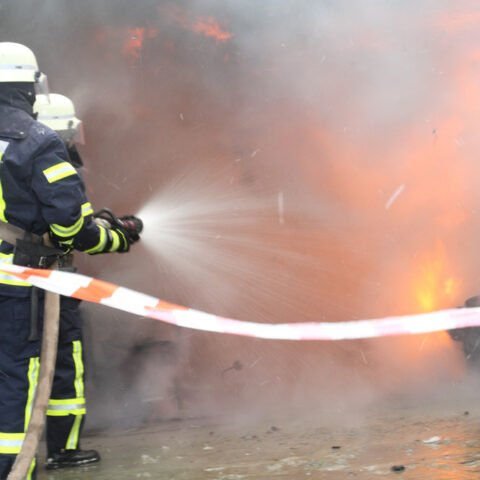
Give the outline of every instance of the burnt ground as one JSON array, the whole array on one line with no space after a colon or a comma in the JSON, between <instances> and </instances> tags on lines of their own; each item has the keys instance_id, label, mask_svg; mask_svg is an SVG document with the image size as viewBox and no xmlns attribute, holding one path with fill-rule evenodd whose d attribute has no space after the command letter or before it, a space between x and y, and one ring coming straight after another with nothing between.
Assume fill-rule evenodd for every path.
<instances>
[{"instance_id":1,"label":"burnt ground","mask_svg":"<svg viewBox=\"0 0 480 480\"><path fill-rule=\"evenodd\" d=\"M182 480L301 479L307 478L330 479L359 479L385 478L443 480L453 479L458 480L479 478L480 472L480 406L478 400L478 385L466 387L452 384L420 398L396 399L370 406L365 412L338 412L333 405L331 415L326 411L316 413L304 411L294 415L272 418L265 416L253 420L206 418L189 418L152 423L141 428L91 433L83 441L83 448L95 448L102 452L103 460L96 466L52 472L46 472L41 466L39 480L169 479Z\"/></svg>"}]
</instances>

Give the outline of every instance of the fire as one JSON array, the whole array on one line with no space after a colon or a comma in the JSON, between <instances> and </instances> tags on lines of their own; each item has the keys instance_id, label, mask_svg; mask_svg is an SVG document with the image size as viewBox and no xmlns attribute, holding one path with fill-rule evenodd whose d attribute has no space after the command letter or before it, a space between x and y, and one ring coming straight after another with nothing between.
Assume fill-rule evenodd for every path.
<instances>
[{"instance_id":1,"label":"fire","mask_svg":"<svg viewBox=\"0 0 480 480\"><path fill-rule=\"evenodd\" d=\"M167 6L162 6L158 8L159 13L171 23L176 25L185 30L201 34L206 37L215 39L218 42L225 42L231 39L233 36L230 32L226 31L214 17L208 16L198 17L195 19L187 12L176 5L171 5Z\"/></svg>"},{"instance_id":2,"label":"fire","mask_svg":"<svg viewBox=\"0 0 480 480\"><path fill-rule=\"evenodd\" d=\"M446 307L451 307L454 299L459 289L460 282L454 278L449 270L447 256L444 245L439 241L432 252L427 253L420 261L418 265L418 273L413 284L417 303L421 310L426 312Z\"/></svg>"},{"instance_id":3,"label":"fire","mask_svg":"<svg viewBox=\"0 0 480 480\"><path fill-rule=\"evenodd\" d=\"M138 27L117 28L111 27L107 27L97 30L94 34L93 39L95 46L105 49L109 49L110 53L119 52L125 57L131 59L136 59L140 58L142 49L146 39L155 38L158 34L158 30L154 28Z\"/></svg>"},{"instance_id":4,"label":"fire","mask_svg":"<svg viewBox=\"0 0 480 480\"><path fill-rule=\"evenodd\" d=\"M127 28L125 33L126 37L123 44L122 52L125 56L133 58L139 58L141 53L145 38L154 38L158 34L157 30L152 28L136 27Z\"/></svg>"},{"instance_id":5,"label":"fire","mask_svg":"<svg viewBox=\"0 0 480 480\"><path fill-rule=\"evenodd\" d=\"M124 42L122 51L124 55L129 56L136 58L139 58L145 35L145 28L127 28L127 37Z\"/></svg>"},{"instance_id":6,"label":"fire","mask_svg":"<svg viewBox=\"0 0 480 480\"><path fill-rule=\"evenodd\" d=\"M194 31L202 34L207 37L211 37L220 42L224 42L232 38L232 34L222 29L218 22L212 17L206 17L204 18L200 18L193 24L192 29Z\"/></svg>"}]
</instances>

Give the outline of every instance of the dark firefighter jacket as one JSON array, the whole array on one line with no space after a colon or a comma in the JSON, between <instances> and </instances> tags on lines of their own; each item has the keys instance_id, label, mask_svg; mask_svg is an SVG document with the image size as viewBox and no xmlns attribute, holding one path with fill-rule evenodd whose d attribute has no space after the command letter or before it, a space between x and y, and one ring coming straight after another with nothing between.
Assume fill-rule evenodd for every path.
<instances>
[{"instance_id":1,"label":"dark firefighter jacket","mask_svg":"<svg viewBox=\"0 0 480 480\"><path fill-rule=\"evenodd\" d=\"M83 181L69 161L65 147L59 136L52 130L34 120L28 109L20 102L19 107L3 104L0 97L0 220L13 224L27 231L40 235L49 232L57 242L67 248L72 248L92 254L115 250L110 234L105 229L94 222L92 207L85 195ZM28 284L13 277L0 273L0 295L17 296L25 296L29 294ZM13 247L4 241L0 243L0 262L12 263L13 258Z\"/></svg>"}]
</instances>

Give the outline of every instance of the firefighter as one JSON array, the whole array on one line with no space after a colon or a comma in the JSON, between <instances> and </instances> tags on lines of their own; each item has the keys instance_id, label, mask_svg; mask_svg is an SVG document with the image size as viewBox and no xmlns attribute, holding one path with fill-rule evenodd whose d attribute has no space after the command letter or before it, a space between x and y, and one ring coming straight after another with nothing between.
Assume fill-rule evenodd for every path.
<instances>
[{"instance_id":1,"label":"firefighter","mask_svg":"<svg viewBox=\"0 0 480 480\"><path fill-rule=\"evenodd\" d=\"M15 247L4 239L0 244L0 262L20 264L46 268L53 259L58 258L60 250L67 251L74 249L90 254L113 252L126 252L139 237L116 225L109 227L97 224L94 220L81 178L69 161L65 145L57 133L34 119L33 107L37 93L41 90L46 93L46 77L40 73L35 55L28 47L16 43L0 42L0 238L13 230L25 232L22 242L18 241ZM44 295L27 283L9 275L0 275L0 480L6 479L14 461L21 448L30 417L39 368L40 336L33 334L35 321L41 333ZM26 480L36 479L36 462L33 460ZM46 234L50 236L56 248L40 245Z\"/></svg>"},{"instance_id":2,"label":"firefighter","mask_svg":"<svg viewBox=\"0 0 480 480\"><path fill-rule=\"evenodd\" d=\"M57 357L50 401L47 411L47 430L46 434L47 454L46 469L55 469L90 464L100 461L100 454L95 450L80 450L80 438L85 419L86 410L84 378L85 372L81 325L81 317L79 309L80 301L69 297L61 297L59 335ZM69 161L77 170L84 166L76 145L84 143L82 122L76 117L74 103L68 98L60 94L36 95L34 110L38 122L51 128L61 137L66 147ZM75 271L71 253L60 268ZM83 211L84 215L91 215L93 209L88 205L88 211Z\"/></svg>"},{"instance_id":3,"label":"firefighter","mask_svg":"<svg viewBox=\"0 0 480 480\"><path fill-rule=\"evenodd\" d=\"M469 328L460 328L448 330L450 337L454 340L462 343L462 349L469 368L477 370L480 368L480 327L471 327ZM466 299L463 306L458 308L473 308L480 307L480 296L478 295Z\"/></svg>"}]
</instances>

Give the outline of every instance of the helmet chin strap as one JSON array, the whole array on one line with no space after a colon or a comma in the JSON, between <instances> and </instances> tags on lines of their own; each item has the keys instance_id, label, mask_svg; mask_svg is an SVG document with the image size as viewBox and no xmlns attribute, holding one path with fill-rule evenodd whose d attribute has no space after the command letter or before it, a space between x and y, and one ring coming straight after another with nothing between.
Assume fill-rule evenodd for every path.
<instances>
[{"instance_id":1,"label":"helmet chin strap","mask_svg":"<svg viewBox=\"0 0 480 480\"><path fill-rule=\"evenodd\" d=\"M77 169L83 167L83 162L81 157L75 144L71 144L73 145L66 145L70 163Z\"/></svg>"}]
</instances>

